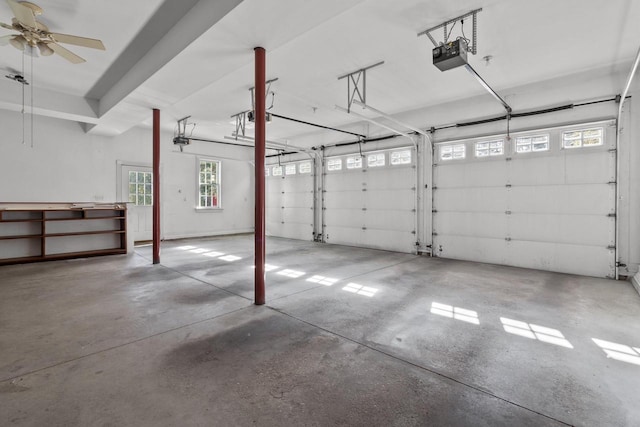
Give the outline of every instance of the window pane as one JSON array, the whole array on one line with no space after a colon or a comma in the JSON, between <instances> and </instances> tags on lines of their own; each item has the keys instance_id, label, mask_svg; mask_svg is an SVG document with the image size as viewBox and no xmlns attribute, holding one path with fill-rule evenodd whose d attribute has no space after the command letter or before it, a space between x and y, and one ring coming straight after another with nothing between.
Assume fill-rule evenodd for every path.
<instances>
[{"instance_id":1,"label":"window pane","mask_svg":"<svg viewBox=\"0 0 640 427\"><path fill-rule=\"evenodd\" d=\"M283 171L281 166L278 166L273 168L273 176L281 176Z\"/></svg>"},{"instance_id":2,"label":"window pane","mask_svg":"<svg viewBox=\"0 0 640 427\"><path fill-rule=\"evenodd\" d=\"M152 205L152 196L150 195L145 195L145 205Z\"/></svg>"},{"instance_id":3,"label":"window pane","mask_svg":"<svg viewBox=\"0 0 640 427\"><path fill-rule=\"evenodd\" d=\"M410 164L411 162L411 151L409 150L403 150L401 151L395 151L391 153L391 164L393 165Z\"/></svg>"},{"instance_id":4,"label":"window pane","mask_svg":"<svg viewBox=\"0 0 640 427\"><path fill-rule=\"evenodd\" d=\"M374 154L371 154L367 156L367 163L368 167L375 167L384 166L385 164L385 154L383 153L378 153Z\"/></svg>"},{"instance_id":5,"label":"window pane","mask_svg":"<svg viewBox=\"0 0 640 427\"><path fill-rule=\"evenodd\" d=\"M129 197L129 202L134 203L136 203L137 198L135 194L130 194Z\"/></svg>"},{"instance_id":6,"label":"window pane","mask_svg":"<svg viewBox=\"0 0 640 427\"><path fill-rule=\"evenodd\" d=\"M301 174L304 173L310 173L311 171L311 162L304 162L299 164L299 171Z\"/></svg>"},{"instance_id":7,"label":"window pane","mask_svg":"<svg viewBox=\"0 0 640 427\"><path fill-rule=\"evenodd\" d=\"M347 169L357 169L362 168L362 157L360 156L357 156L353 157L347 157L346 162Z\"/></svg>"},{"instance_id":8,"label":"window pane","mask_svg":"<svg viewBox=\"0 0 640 427\"><path fill-rule=\"evenodd\" d=\"M137 172L137 183L144 183L144 172Z\"/></svg>"},{"instance_id":9,"label":"window pane","mask_svg":"<svg viewBox=\"0 0 640 427\"><path fill-rule=\"evenodd\" d=\"M136 193L136 184L129 184L129 194L132 195L132 194L135 195Z\"/></svg>"},{"instance_id":10,"label":"window pane","mask_svg":"<svg viewBox=\"0 0 640 427\"><path fill-rule=\"evenodd\" d=\"M135 183L136 181L136 172L130 171L129 174L129 183Z\"/></svg>"},{"instance_id":11,"label":"window pane","mask_svg":"<svg viewBox=\"0 0 640 427\"><path fill-rule=\"evenodd\" d=\"M137 191L136 191L138 195L143 195L144 193L144 184L137 184Z\"/></svg>"},{"instance_id":12,"label":"window pane","mask_svg":"<svg viewBox=\"0 0 640 427\"><path fill-rule=\"evenodd\" d=\"M150 184L145 184L145 194L151 194L152 192L152 185Z\"/></svg>"},{"instance_id":13,"label":"window pane","mask_svg":"<svg viewBox=\"0 0 640 427\"><path fill-rule=\"evenodd\" d=\"M287 164L285 167L285 174L288 175L292 175L296 174L296 165L294 164Z\"/></svg>"},{"instance_id":14,"label":"window pane","mask_svg":"<svg viewBox=\"0 0 640 427\"><path fill-rule=\"evenodd\" d=\"M138 195L137 198L137 205L144 205L144 195Z\"/></svg>"},{"instance_id":15,"label":"window pane","mask_svg":"<svg viewBox=\"0 0 640 427\"><path fill-rule=\"evenodd\" d=\"M327 163L327 169L330 171L341 170L342 168L342 159L337 158L339 159L329 159Z\"/></svg>"},{"instance_id":16,"label":"window pane","mask_svg":"<svg viewBox=\"0 0 640 427\"><path fill-rule=\"evenodd\" d=\"M147 183L151 183L152 181L152 174L150 173L145 173L145 181L143 182Z\"/></svg>"}]
</instances>

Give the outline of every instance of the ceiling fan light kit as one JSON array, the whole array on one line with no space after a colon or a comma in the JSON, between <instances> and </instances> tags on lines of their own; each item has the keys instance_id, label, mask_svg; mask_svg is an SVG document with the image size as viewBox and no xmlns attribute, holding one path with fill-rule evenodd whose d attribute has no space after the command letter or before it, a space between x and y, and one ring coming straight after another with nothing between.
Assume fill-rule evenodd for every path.
<instances>
[{"instance_id":1,"label":"ceiling fan light kit","mask_svg":"<svg viewBox=\"0 0 640 427\"><path fill-rule=\"evenodd\" d=\"M63 47L59 43L67 44L101 50L106 50L101 40L51 32L48 27L35 18L43 14L43 10L37 5L28 1L18 2L14 0L6 0L14 15L10 24L0 23L0 27L20 33L0 37L0 45L10 44L15 48L32 56L50 56L55 53L72 63L76 64L86 62L83 58Z\"/></svg>"}]
</instances>

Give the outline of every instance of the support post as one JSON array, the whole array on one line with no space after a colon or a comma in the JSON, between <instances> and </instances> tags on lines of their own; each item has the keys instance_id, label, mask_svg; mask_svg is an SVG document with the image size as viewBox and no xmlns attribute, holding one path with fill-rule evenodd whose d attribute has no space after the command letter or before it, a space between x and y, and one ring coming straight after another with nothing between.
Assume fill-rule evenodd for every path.
<instances>
[{"instance_id":1,"label":"support post","mask_svg":"<svg viewBox=\"0 0 640 427\"><path fill-rule=\"evenodd\" d=\"M160 264L160 110L156 109L153 109L153 176L152 180L153 184L153 264Z\"/></svg>"},{"instance_id":2,"label":"support post","mask_svg":"<svg viewBox=\"0 0 640 427\"><path fill-rule=\"evenodd\" d=\"M255 237L255 305L265 305L265 180L265 157L266 135L266 53L264 48L258 47L254 48L255 57L255 127Z\"/></svg>"}]
</instances>

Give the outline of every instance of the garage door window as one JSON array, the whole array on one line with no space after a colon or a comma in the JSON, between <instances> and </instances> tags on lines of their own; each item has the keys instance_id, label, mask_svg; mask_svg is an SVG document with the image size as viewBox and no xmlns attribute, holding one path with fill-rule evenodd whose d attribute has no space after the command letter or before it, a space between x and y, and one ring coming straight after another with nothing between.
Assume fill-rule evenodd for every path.
<instances>
[{"instance_id":1,"label":"garage door window","mask_svg":"<svg viewBox=\"0 0 640 427\"><path fill-rule=\"evenodd\" d=\"M270 168L266 167L268 168L265 168L265 176L268 177L270 176Z\"/></svg>"},{"instance_id":2,"label":"garage door window","mask_svg":"<svg viewBox=\"0 0 640 427\"><path fill-rule=\"evenodd\" d=\"M385 154L383 153L375 153L377 154L372 154L368 155L367 159L367 163L368 167L377 167L384 166L385 164Z\"/></svg>"},{"instance_id":3,"label":"garage door window","mask_svg":"<svg viewBox=\"0 0 640 427\"><path fill-rule=\"evenodd\" d=\"M327 165L327 169L330 171L334 171L341 170L342 168L342 159L337 158L339 159L332 159L328 160Z\"/></svg>"},{"instance_id":4,"label":"garage door window","mask_svg":"<svg viewBox=\"0 0 640 427\"><path fill-rule=\"evenodd\" d=\"M285 175L295 175L296 173L296 165L294 164L287 164L285 167Z\"/></svg>"},{"instance_id":5,"label":"garage door window","mask_svg":"<svg viewBox=\"0 0 640 427\"><path fill-rule=\"evenodd\" d=\"M347 157L346 162L347 169L358 169L362 168L362 157L360 156L354 156L350 157Z\"/></svg>"},{"instance_id":6,"label":"garage door window","mask_svg":"<svg viewBox=\"0 0 640 427\"><path fill-rule=\"evenodd\" d=\"M563 148L568 148L566 149L575 148L597 146L603 145L603 138L604 128L590 128L592 129L576 130L563 132L562 137Z\"/></svg>"},{"instance_id":7,"label":"garage door window","mask_svg":"<svg viewBox=\"0 0 640 427\"><path fill-rule=\"evenodd\" d=\"M466 154L466 148L464 144L455 144L453 145L442 146L440 149L440 159L444 161L448 160L457 159L464 159Z\"/></svg>"},{"instance_id":8,"label":"garage door window","mask_svg":"<svg viewBox=\"0 0 640 427\"><path fill-rule=\"evenodd\" d=\"M475 153L476 157L480 157L499 156L504 154L504 144L503 140L496 140L492 141L479 142L475 143Z\"/></svg>"},{"instance_id":9,"label":"garage door window","mask_svg":"<svg viewBox=\"0 0 640 427\"><path fill-rule=\"evenodd\" d=\"M273 171L273 176L281 176L283 174L283 170L282 166L276 166L278 167L274 167L272 173Z\"/></svg>"},{"instance_id":10,"label":"garage door window","mask_svg":"<svg viewBox=\"0 0 640 427\"><path fill-rule=\"evenodd\" d=\"M401 151L393 151L391 154L391 165L397 165L410 164L411 162L411 151L409 150L403 150Z\"/></svg>"},{"instance_id":11,"label":"garage door window","mask_svg":"<svg viewBox=\"0 0 640 427\"><path fill-rule=\"evenodd\" d=\"M304 162L299 164L299 173L302 174L310 173L311 171L311 162Z\"/></svg>"},{"instance_id":12,"label":"garage door window","mask_svg":"<svg viewBox=\"0 0 640 427\"><path fill-rule=\"evenodd\" d=\"M519 153L540 152L549 150L549 135L537 135L533 136L525 136L516 138L516 152Z\"/></svg>"}]
</instances>

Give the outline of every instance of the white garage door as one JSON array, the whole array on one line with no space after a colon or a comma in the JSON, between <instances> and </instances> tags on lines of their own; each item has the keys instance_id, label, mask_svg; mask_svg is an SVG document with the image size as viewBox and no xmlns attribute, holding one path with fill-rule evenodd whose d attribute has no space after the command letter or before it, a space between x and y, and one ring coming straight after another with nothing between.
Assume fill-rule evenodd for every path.
<instances>
[{"instance_id":1,"label":"white garage door","mask_svg":"<svg viewBox=\"0 0 640 427\"><path fill-rule=\"evenodd\" d=\"M304 240L314 240L313 211L314 205L313 201L314 173L312 161L299 162L285 163L281 165L271 165L266 167L266 198L265 202L266 212L266 235Z\"/></svg>"},{"instance_id":2,"label":"white garage door","mask_svg":"<svg viewBox=\"0 0 640 427\"><path fill-rule=\"evenodd\" d=\"M415 250L415 153L413 147L390 150L340 156L325 159L324 205L323 219L326 242L355 246L390 250L409 253Z\"/></svg>"},{"instance_id":3,"label":"white garage door","mask_svg":"<svg viewBox=\"0 0 640 427\"><path fill-rule=\"evenodd\" d=\"M615 151L615 121L594 123L513 134L510 141L503 137L475 139L436 145L434 173L434 255L443 257L602 277L615 277Z\"/></svg>"}]
</instances>

